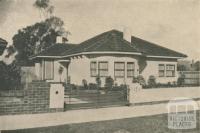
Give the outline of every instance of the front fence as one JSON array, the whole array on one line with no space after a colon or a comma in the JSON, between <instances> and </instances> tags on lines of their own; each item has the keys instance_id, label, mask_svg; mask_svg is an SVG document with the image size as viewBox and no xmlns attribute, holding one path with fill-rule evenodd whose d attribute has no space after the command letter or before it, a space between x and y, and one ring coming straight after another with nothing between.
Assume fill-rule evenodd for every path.
<instances>
[{"instance_id":1,"label":"front fence","mask_svg":"<svg viewBox=\"0 0 200 133\"><path fill-rule=\"evenodd\" d=\"M120 106L128 104L127 95L127 89L121 90L113 90L108 91L104 90L72 90L69 89L65 90L65 109L68 110L78 109L89 108L96 108L105 107L116 106Z\"/></svg>"},{"instance_id":2,"label":"front fence","mask_svg":"<svg viewBox=\"0 0 200 133\"><path fill-rule=\"evenodd\" d=\"M187 85L200 85L200 71L180 71L179 74L179 78L182 74L184 77L184 84Z\"/></svg>"},{"instance_id":3,"label":"front fence","mask_svg":"<svg viewBox=\"0 0 200 133\"><path fill-rule=\"evenodd\" d=\"M45 82L39 81L37 82L33 82L28 84L28 88L19 90L1 90L0 93L0 115L5 115L24 114L30 114L41 113L58 112L62 112L63 110L64 109L59 107L51 108L50 106L51 96L50 98L51 91L50 84Z\"/></svg>"}]
</instances>

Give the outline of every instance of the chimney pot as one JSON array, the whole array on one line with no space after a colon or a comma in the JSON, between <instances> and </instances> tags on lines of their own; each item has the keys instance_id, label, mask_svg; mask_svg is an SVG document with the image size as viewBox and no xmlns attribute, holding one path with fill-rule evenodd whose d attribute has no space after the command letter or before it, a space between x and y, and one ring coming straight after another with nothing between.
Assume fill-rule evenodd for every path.
<instances>
[{"instance_id":1,"label":"chimney pot","mask_svg":"<svg viewBox=\"0 0 200 133\"><path fill-rule=\"evenodd\" d=\"M63 37L61 36L57 36L56 39L56 43L63 43Z\"/></svg>"}]
</instances>

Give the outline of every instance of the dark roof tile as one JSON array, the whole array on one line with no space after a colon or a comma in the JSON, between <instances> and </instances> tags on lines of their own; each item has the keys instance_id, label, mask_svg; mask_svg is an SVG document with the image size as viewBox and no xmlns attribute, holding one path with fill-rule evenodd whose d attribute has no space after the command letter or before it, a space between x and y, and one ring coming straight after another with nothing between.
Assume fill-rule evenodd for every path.
<instances>
[{"instance_id":1,"label":"dark roof tile","mask_svg":"<svg viewBox=\"0 0 200 133\"><path fill-rule=\"evenodd\" d=\"M187 57L187 56L183 54L158 45L144 40L136 37L131 37L132 43L129 42L123 39L123 33L119 31L115 30L111 30L106 32L105 32L94 37L83 42L78 45L70 44L61 44L55 45L37 55L38 56L69 56L75 54L79 54L83 52L128 52L139 53L148 56L155 56L174 57Z\"/></svg>"},{"instance_id":2,"label":"dark roof tile","mask_svg":"<svg viewBox=\"0 0 200 133\"><path fill-rule=\"evenodd\" d=\"M71 44L68 43L64 44L57 44L53 45L40 53L35 56L61 56L62 53L69 50L70 49L71 49L77 46L76 44Z\"/></svg>"},{"instance_id":3,"label":"dark roof tile","mask_svg":"<svg viewBox=\"0 0 200 133\"><path fill-rule=\"evenodd\" d=\"M134 45L137 49L139 51L144 54L148 56L160 56L175 57L187 57L187 56L183 54L173 50L163 47L153 43L147 41L136 37L132 37L131 39L132 45Z\"/></svg>"},{"instance_id":4,"label":"dark roof tile","mask_svg":"<svg viewBox=\"0 0 200 133\"><path fill-rule=\"evenodd\" d=\"M140 52L132 46L131 43L123 39L123 33L119 31L115 30L110 30L112 31L105 32L92 38L85 41L81 43L76 47L70 50L65 52L62 54L63 56L67 55L80 53L83 52Z\"/></svg>"}]
</instances>

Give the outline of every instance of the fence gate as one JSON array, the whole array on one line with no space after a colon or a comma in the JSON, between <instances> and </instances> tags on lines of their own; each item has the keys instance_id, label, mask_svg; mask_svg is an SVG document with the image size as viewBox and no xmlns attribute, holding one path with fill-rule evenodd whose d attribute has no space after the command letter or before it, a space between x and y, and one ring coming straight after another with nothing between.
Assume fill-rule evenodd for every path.
<instances>
[{"instance_id":1,"label":"fence gate","mask_svg":"<svg viewBox=\"0 0 200 133\"><path fill-rule=\"evenodd\" d=\"M108 91L96 90L74 90L66 89L65 92L65 110L81 109L86 108L98 108L102 107L119 106L124 106L128 104L127 95L127 90L112 90Z\"/></svg>"}]
</instances>

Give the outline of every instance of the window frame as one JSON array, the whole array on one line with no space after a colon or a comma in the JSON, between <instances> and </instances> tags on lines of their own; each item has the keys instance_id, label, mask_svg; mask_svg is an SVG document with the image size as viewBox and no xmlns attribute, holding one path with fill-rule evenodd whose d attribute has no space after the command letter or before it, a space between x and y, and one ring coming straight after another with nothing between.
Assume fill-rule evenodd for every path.
<instances>
[{"instance_id":1,"label":"window frame","mask_svg":"<svg viewBox=\"0 0 200 133\"><path fill-rule=\"evenodd\" d=\"M109 73L108 75L109 66L108 61L99 61L98 64L98 72L97 76L102 77L108 77ZM107 63L107 69L100 69L100 64L103 63ZM106 71L107 73L107 75L100 75L100 71Z\"/></svg>"},{"instance_id":2,"label":"window frame","mask_svg":"<svg viewBox=\"0 0 200 133\"><path fill-rule=\"evenodd\" d=\"M90 64L90 76L93 77L97 77L98 75L98 65L97 61L91 61ZM95 63L96 67L97 68L92 68L92 63ZM93 76L92 71L96 71L96 75L94 75Z\"/></svg>"},{"instance_id":3,"label":"window frame","mask_svg":"<svg viewBox=\"0 0 200 133\"><path fill-rule=\"evenodd\" d=\"M161 77L165 77L166 76L165 71L166 73L166 69L165 64L159 64L158 67L158 76ZM160 70L160 67L161 65L164 66L164 70ZM163 71L164 72L163 76L160 76L160 71Z\"/></svg>"},{"instance_id":4,"label":"window frame","mask_svg":"<svg viewBox=\"0 0 200 133\"><path fill-rule=\"evenodd\" d=\"M125 78L125 62L114 62L114 77L117 78ZM119 63L123 63L123 69L116 69L116 64L121 64ZM124 72L123 76L116 76L116 71L123 71Z\"/></svg>"},{"instance_id":5,"label":"window frame","mask_svg":"<svg viewBox=\"0 0 200 133\"><path fill-rule=\"evenodd\" d=\"M53 80L54 78L54 61L52 60L45 60L44 63L44 69L43 67L44 71L44 80ZM46 77L47 73L46 75L46 63L49 62L51 63L51 68L52 66L51 70L52 74L50 78Z\"/></svg>"},{"instance_id":6,"label":"window frame","mask_svg":"<svg viewBox=\"0 0 200 133\"><path fill-rule=\"evenodd\" d=\"M175 72L176 72L175 64L166 64L166 77L175 77L176 76ZM167 66L173 66L175 68L172 70L167 70ZM168 76L167 73L168 71L172 71L172 76Z\"/></svg>"},{"instance_id":7,"label":"window frame","mask_svg":"<svg viewBox=\"0 0 200 133\"><path fill-rule=\"evenodd\" d=\"M127 67L126 66L127 69L127 78L133 78L135 74L135 62L128 62L126 63ZM133 64L133 69L128 69L128 64ZM128 73L128 72L132 71L133 71L133 76L129 76Z\"/></svg>"}]
</instances>

